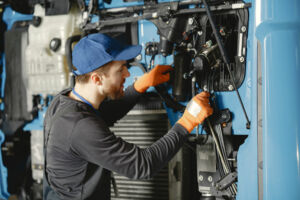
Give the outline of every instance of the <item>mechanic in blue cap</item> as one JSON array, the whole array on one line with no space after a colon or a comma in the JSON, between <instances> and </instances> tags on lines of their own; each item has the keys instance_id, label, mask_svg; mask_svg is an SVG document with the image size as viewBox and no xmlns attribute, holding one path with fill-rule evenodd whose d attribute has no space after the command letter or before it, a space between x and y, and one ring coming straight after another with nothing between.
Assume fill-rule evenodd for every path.
<instances>
[{"instance_id":1,"label":"mechanic in blue cap","mask_svg":"<svg viewBox=\"0 0 300 200\"><path fill-rule=\"evenodd\" d=\"M149 72L140 77L135 83L124 91L124 81L130 74L126 66L126 61L134 58L140 54L142 46L128 46L103 34L97 33L84 37L75 45L72 55L75 68L75 88L67 89L58 94L51 103L46 114L44 123L45 159L44 179L43 200L61 199L80 200L86 199L93 200L110 200L110 191L111 171L135 179L149 178L168 163L184 143L189 133L208 116L213 113L208 100L209 94L204 92L199 94L192 99L183 115L167 134L146 149L142 149L115 136L108 128L125 115L137 102L139 98L148 88L169 81L169 71L172 66L158 65Z\"/></svg>"}]
</instances>

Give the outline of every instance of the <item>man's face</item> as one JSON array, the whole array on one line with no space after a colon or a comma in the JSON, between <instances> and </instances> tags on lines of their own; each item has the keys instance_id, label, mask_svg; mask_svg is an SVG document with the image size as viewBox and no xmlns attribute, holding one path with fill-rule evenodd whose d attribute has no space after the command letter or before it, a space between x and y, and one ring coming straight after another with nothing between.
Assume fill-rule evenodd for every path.
<instances>
[{"instance_id":1,"label":"man's face","mask_svg":"<svg viewBox=\"0 0 300 200\"><path fill-rule=\"evenodd\" d=\"M130 76L130 74L128 70L126 65L126 61L113 61L105 74L105 78L103 80L103 87L105 92L110 99L118 99L124 96L124 83L126 78Z\"/></svg>"}]
</instances>

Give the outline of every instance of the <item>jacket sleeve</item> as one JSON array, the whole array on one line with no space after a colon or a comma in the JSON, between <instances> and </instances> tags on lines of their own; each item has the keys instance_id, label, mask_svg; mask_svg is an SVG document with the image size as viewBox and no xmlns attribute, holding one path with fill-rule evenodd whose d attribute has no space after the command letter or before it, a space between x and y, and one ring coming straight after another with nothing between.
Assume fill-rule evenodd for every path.
<instances>
[{"instance_id":1,"label":"jacket sleeve","mask_svg":"<svg viewBox=\"0 0 300 200\"><path fill-rule=\"evenodd\" d=\"M137 102L141 94L134 89L133 85L130 86L126 88L124 96L120 99L116 100L109 100L102 102L99 108L101 115L108 126L112 126L116 121L120 119L128 113L134 106Z\"/></svg>"},{"instance_id":2,"label":"jacket sleeve","mask_svg":"<svg viewBox=\"0 0 300 200\"><path fill-rule=\"evenodd\" d=\"M135 145L127 142L116 136L110 131L104 123L100 123L94 119L85 118L78 122L74 131L71 143L71 151L76 155L90 162L98 165L127 177L137 179L148 178L153 176L158 171L165 166L168 162L176 153L184 143L189 132L179 124L175 124L169 131L169 132L149 147L144 149L142 149Z\"/></svg>"}]
</instances>

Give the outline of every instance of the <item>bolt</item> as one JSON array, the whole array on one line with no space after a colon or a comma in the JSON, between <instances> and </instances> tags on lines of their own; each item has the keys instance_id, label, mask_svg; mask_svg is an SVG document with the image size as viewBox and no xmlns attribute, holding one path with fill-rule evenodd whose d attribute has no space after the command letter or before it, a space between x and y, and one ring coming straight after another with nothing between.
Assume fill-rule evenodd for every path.
<instances>
[{"instance_id":1,"label":"bolt","mask_svg":"<svg viewBox=\"0 0 300 200\"><path fill-rule=\"evenodd\" d=\"M188 22L190 26L191 25L193 24L193 18L189 18Z\"/></svg>"},{"instance_id":2,"label":"bolt","mask_svg":"<svg viewBox=\"0 0 300 200\"><path fill-rule=\"evenodd\" d=\"M183 79L188 79L189 75L188 77L188 73L184 73L183 75Z\"/></svg>"},{"instance_id":3,"label":"bolt","mask_svg":"<svg viewBox=\"0 0 300 200\"><path fill-rule=\"evenodd\" d=\"M153 12L155 13L152 13L152 18L157 18L158 17L158 13L157 12Z\"/></svg>"},{"instance_id":4,"label":"bolt","mask_svg":"<svg viewBox=\"0 0 300 200\"><path fill-rule=\"evenodd\" d=\"M82 17L83 19L87 19L88 17L88 12L83 12Z\"/></svg>"},{"instance_id":5,"label":"bolt","mask_svg":"<svg viewBox=\"0 0 300 200\"><path fill-rule=\"evenodd\" d=\"M204 91L208 91L208 89L207 85L204 85L203 88Z\"/></svg>"},{"instance_id":6,"label":"bolt","mask_svg":"<svg viewBox=\"0 0 300 200\"><path fill-rule=\"evenodd\" d=\"M228 116L224 113L222 113L221 118L226 119L227 117Z\"/></svg>"},{"instance_id":7,"label":"bolt","mask_svg":"<svg viewBox=\"0 0 300 200\"><path fill-rule=\"evenodd\" d=\"M201 174L198 178L198 179L201 183L203 180L203 176Z\"/></svg>"},{"instance_id":8,"label":"bolt","mask_svg":"<svg viewBox=\"0 0 300 200\"><path fill-rule=\"evenodd\" d=\"M197 33L200 37L203 33L202 31L198 31Z\"/></svg>"},{"instance_id":9,"label":"bolt","mask_svg":"<svg viewBox=\"0 0 300 200\"><path fill-rule=\"evenodd\" d=\"M234 89L233 85L229 85L228 88L228 90L232 91Z\"/></svg>"},{"instance_id":10,"label":"bolt","mask_svg":"<svg viewBox=\"0 0 300 200\"><path fill-rule=\"evenodd\" d=\"M212 176L209 176L208 179L209 182L212 182Z\"/></svg>"},{"instance_id":11,"label":"bolt","mask_svg":"<svg viewBox=\"0 0 300 200\"><path fill-rule=\"evenodd\" d=\"M244 57L240 57L240 59L239 59L241 63L244 62Z\"/></svg>"},{"instance_id":12,"label":"bolt","mask_svg":"<svg viewBox=\"0 0 300 200\"><path fill-rule=\"evenodd\" d=\"M242 32L245 32L246 31L246 27L244 26L242 26L241 29Z\"/></svg>"}]
</instances>

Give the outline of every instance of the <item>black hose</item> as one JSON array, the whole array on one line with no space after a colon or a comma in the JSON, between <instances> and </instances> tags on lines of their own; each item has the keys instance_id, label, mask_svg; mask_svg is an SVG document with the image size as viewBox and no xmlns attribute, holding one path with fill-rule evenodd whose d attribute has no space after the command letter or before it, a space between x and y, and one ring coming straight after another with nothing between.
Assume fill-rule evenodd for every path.
<instances>
[{"instance_id":1,"label":"black hose","mask_svg":"<svg viewBox=\"0 0 300 200\"><path fill-rule=\"evenodd\" d=\"M71 87L74 87L75 83L75 78L72 72L73 71L72 56L72 44L75 42L79 41L81 38L81 36L79 35L74 35L76 36L72 36L67 39L65 47L65 52L67 60L67 64L69 69L70 74L71 73L69 77L70 77Z\"/></svg>"},{"instance_id":2,"label":"black hose","mask_svg":"<svg viewBox=\"0 0 300 200\"><path fill-rule=\"evenodd\" d=\"M184 112L185 108L185 106L184 106L175 100L168 94L167 90L164 86L160 85L156 86L155 87L155 88L158 94L166 104L169 107L173 109L174 109L174 111Z\"/></svg>"}]
</instances>

